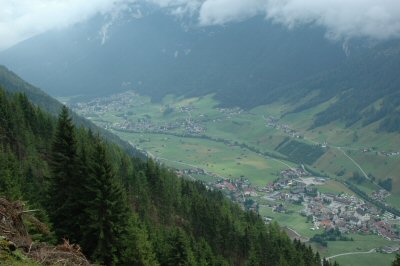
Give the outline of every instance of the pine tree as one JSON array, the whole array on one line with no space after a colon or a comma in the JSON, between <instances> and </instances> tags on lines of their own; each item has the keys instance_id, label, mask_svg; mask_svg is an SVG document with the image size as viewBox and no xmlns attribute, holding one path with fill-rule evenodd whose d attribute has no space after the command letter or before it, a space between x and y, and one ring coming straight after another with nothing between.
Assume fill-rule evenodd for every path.
<instances>
[{"instance_id":1,"label":"pine tree","mask_svg":"<svg viewBox=\"0 0 400 266\"><path fill-rule=\"evenodd\" d=\"M330 264L329 260L328 260L325 258L323 258L322 265L325 266L330 266Z\"/></svg>"},{"instance_id":2,"label":"pine tree","mask_svg":"<svg viewBox=\"0 0 400 266\"><path fill-rule=\"evenodd\" d=\"M87 219L82 225L83 236L82 245L85 253L95 260L106 265L113 265L117 263L117 259L121 256L122 252L124 235L127 231L129 218L129 209L124 191L122 187L115 177L111 165L106 156L106 151L104 146L100 139L97 139L91 161L90 178L86 188L89 194L93 197L87 201L84 210Z\"/></svg>"},{"instance_id":3,"label":"pine tree","mask_svg":"<svg viewBox=\"0 0 400 266\"><path fill-rule=\"evenodd\" d=\"M181 228L176 228L171 231L169 236L167 240L168 242L169 248L168 252L167 265L182 266L187 266L195 264L193 253L190 246L188 236Z\"/></svg>"},{"instance_id":4,"label":"pine tree","mask_svg":"<svg viewBox=\"0 0 400 266\"><path fill-rule=\"evenodd\" d=\"M81 214L82 208L80 196L77 192L77 188L81 183L79 172L77 152L77 144L75 134L75 129L67 108L64 105L59 116L54 139L52 144L51 159L50 164L52 175L49 208L49 213L57 235L60 238L67 238L76 243L80 237L79 215Z\"/></svg>"},{"instance_id":5,"label":"pine tree","mask_svg":"<svg viewBox=\"0 0 400 266\"><path fill-rule=\"evenodd\" d=\"M4 150L0 145L0 196L4 196L9 199L18 199L22 196L21 189L21 181L20 174L18 170L19 169L19 165L14 155L8 149Z\"/></svg>"},{"instance_id":6,"label":"pine tree","mask_svg":"<svg viewBox=\"0 0 400 266\"><path fill-rule=\"evenodd\" d=\"M400 254L397 254L395 259L392 263L392 266L400 266Z\"/></svg>"},{"instance_id":7,"label":"pine tree","mask_svg":"<svg viewBox=\"0 0 400 266\"><path fill-rule=\"evenodd\" d=\"M315 263L316 265L320 265L321 263L321 258L319 253L317 250L315 257Z\"/></svg>"},{"instance_id":8,"label":"pine tree","mask_svg":"<svg viewBox=\"0 0 400 266\"><path fill-rule=\"evenodd\" d=\"M157 261L155 253L153 251L153 246L149 240L147 231L143 228L141 226L136 215L130 215L130 217L127 230L122 241L124 248L123 247L124 252L121 256L121 261L118 263L121 265L154 266L159 265Z\"/></svg>"}]
</instances>

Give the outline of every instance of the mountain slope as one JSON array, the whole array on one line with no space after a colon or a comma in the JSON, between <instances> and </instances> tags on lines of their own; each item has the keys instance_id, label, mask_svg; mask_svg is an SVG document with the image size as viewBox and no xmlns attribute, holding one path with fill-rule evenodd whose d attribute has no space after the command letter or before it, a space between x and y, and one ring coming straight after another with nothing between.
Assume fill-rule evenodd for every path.
<instances>
[{"instance_id":1,"label":"mountain slope","mask_svg":"<svg viewBox=\"0 0 400 266\"><path fill-rule=\"evenodd\" d=\"M399 73L400 65L400 42L394 41L379 45L371 49L366 53L348 60L339 67L335 69L307 79L289 86L277 89L275 94L282 96L282 91L285 98L296 106L288 113L294 113L301 112L327 102L331 102L327 108L317 113L312 127L316 127L325 125L335 121L341 121L348 127L358 122L364 127L378 121L380 122L379 130L390 132L400 132L399 122L398 124L400 97L400 77ZM301 104L297 104L303 98L312 94L314 95Z\"/></svg>"},{"instance_id":2,"label":"mountain slope","mask_svg":"<svg viewBox=\"0 0 400 266\"><path fill-rule=\"evenodd\" d=\"M61 110L62 104L58 101L47 94L38 88L35 87L23 80L14 73L5 67L0 64L0 87L7 88L7 91L14 93L18 92L23 93L36 105L55 116ZM118 137L111 133L103 129L98 127L91 122L73 113L74 120L78 125L83 126L89 128L95 132L98 132L112 142L116 143L122 147L128 152L133 155L140 156L144 157L141 153L136 150L128 143L122 140Z\"/></svg>"},{"instance_id":3,"label":"mountain slope","mask_svg":"<svg viewBox=\"0 0 400 266\"><path fill-rule=\"evenodd\" d=\"M167 94L186 95L204 95L210 93L216 93L217 98L227 105L255 106L268 100L268 91L276 87L300 80L304 77L332 68L345 59L345 54L340 44L324 38L323 30L318 28L299 28L292 30L270 23L259 17L238 23L224 26L198 27L192 21L184 19L180 20L158 11L150 11L140 19L132 19L130 13L115 22L108 28L107 39L97 33L108 21L100 17L66 30L50 32L26 41L0 54L0 61L34 84L39 86L52 95L62 96L110 94L120 90L135 89L158 100Z\"/></svg>"}]
</instances>

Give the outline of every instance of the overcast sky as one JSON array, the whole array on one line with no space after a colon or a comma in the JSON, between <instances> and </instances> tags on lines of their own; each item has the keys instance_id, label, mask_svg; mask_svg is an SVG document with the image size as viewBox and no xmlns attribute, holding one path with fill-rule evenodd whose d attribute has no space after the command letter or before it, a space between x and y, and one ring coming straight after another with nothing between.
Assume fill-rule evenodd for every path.
<instances>
[{"instance_id":1,"label":"overcast sky","mask_svg":"<svg viewBox=\"0 0 400 266\"><path fill-rule=\"evenodd\" d=\"M23 40L52 29L64 28L85 20L97 14L104 14L125 9L128 3L144 1L151 2L167 10L173 15L195 17L201 26L230 23L243 20L258 15L264 16L268 20L283 24L289 27L294 27L304 24L316 24L325 28L329 38L346 39L354 37L366 37L374 39L400 38L400 0L89 0L85 1L79 0L0 0L0 50L7 48Z\"/></svg>"}]
</instances>

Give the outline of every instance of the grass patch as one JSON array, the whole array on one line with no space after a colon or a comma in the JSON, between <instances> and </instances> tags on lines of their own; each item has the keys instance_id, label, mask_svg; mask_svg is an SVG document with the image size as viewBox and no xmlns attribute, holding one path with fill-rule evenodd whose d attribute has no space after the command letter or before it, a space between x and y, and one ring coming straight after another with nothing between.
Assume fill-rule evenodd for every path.
<instances>
[{"instance_id":1,"label":"grass patch","mask_svg":"<svg viewBox=\"0 0 400 266\"><path fill-rule=\"evenodd\" d=\"M336 194L345 193L351 195L355 195L354 192L353 192L340 182L333 180L327 180L325 184L318 186L318 190L322 193L332 193Z\"/></svg>"},{"instance_id":2,"label":"grass patch","mask_svg":"<svg viewBox=\"0 0 400 266\"><path fill-rule=\"evenodd\" d=\"M245 177L249 179L254 185L265 185L275 179L280 171L288 167L274 160L266 158L255 153L238 147L230 146L217 142L203 139L189 138L161 135L163 134L144 134L115 132L122 138L128 140L158 158L166 165L180 169L193 168L201 168L224 177L236 178Z\"/></svg>"},{"instance_id":3,"label":"grass patch","mask_svg":"<svg viewBox=\"0 0 400 266\"><path fill-rule=\"evenodd\" d=\"M383 265L390 266L395 256L394 254L370 253L372 254L356 254L347 256L343 256L335 258L334 260L338 262L339 265L363 266L368 265Z\"/></svg>"},{"instance_id":4,"label":"grass patch","mask_svg":"<svg viewBox=\"0 0 400 266\"><path fill-rule=\"evenodd\" d=\"M313 230L309 229L314 225L306 222L306 217L301 216L298 212L303 208L302 206L292 205L288 205L287 210L288 208L289 214L275 212L269 207L264 206L260 207L260 215L269 217L278 222L282 226L286 226L294 230L302 236L309 238L313 236L317 233L322 233L322 230Z\"/></svg>"}]
</instances>

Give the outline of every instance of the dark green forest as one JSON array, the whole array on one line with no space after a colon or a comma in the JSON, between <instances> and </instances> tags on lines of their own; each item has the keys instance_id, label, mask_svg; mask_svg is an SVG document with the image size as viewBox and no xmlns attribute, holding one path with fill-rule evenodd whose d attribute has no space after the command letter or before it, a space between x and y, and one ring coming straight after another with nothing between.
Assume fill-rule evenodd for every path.
<instances>
[{"instance_id":1,"label":"dark green forest","mask_svg":"<svg viewBox=\"0 0 400 266\"><path fill-rule=\"evenodd\" d=\"M400 50L399 49L400 45L398 41L392 41L378 45L364 53L350 58L333 70L328 71L306 78L302 81L286 86L275 89L270 98L271 102L283 97L289 102L295 103L301 98L314 92L316 94L313 97L294 109L289 113L297 113L317 106L327 101L332 101L328 108L317 114L314 121L313 128L325 125L335 121L340 121L344 123L347 128L358 122L364 127L376 122L378 123L378 130L382 132L400 132L399 113L398 107L400 103L400 76L398 75Z\"/></svg>"},{"instance_id":2,"label":"dark green forest","mask_svg":"<svg viewBox=\"0 0 400 266\"><path fill-rule=\"evenodd\" d=\"M107 141L94 132L75 125L67 108L63 106L57 119L31 103L25 94L17 93L13 94L0 89L0 195L11 200L23 200L27 206L41 210L35 215L51 227L52 234L44 235L31 232L37 241L59 242L63 237L80 245L84 253L91 261L106 265L320 265L320 257L304 244L291 241L277 224L266 225L257 214L243 211L224 197L220 192L208 190L203 184L179 178L172 172L150 160L135 159L118 146Z\"/></svg>"}]
</instances>

